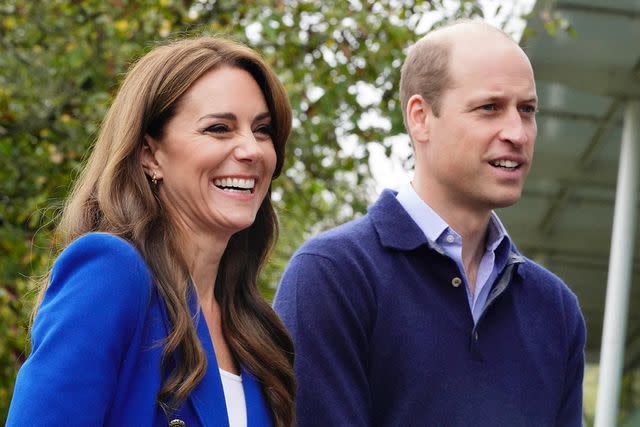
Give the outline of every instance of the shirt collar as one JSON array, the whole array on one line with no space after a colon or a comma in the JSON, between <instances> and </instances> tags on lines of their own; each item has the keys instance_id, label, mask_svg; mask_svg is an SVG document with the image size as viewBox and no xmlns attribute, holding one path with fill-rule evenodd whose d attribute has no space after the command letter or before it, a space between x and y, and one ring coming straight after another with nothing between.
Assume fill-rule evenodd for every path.
<instances>
[{"instance_id":1,"label":"shirt collar","mask_svg":"<svg viewBox=\"0 0 640 427\"><path fill-rule=\"evenodd\" d=\"M436 242L449 227L447 223L425 202L419 196L410 183L405 183L400 189L396 197L398 201L407 212L413 221L417 224L429 241Z\"/></svg>"},{"instance_id":2,"label":"shirt collar","mask_svg":"<svg viewBox=\"0 0 640 427\"><path fill-rule=\"evenodd\" d=\"M503 241L504 240L510 243L510 238L504 226L497 215L493 210L491 214L489 223L487 240L486 245L486 250L496 250Z\"/></svg>"},{"instance_id":3,"label":"shirt collar","mask_svg":"<svg viewBox=\"0 0 640 427\"><path fill-rule=\"evenodd\" d=\"M459 238L459 236L426 202L422 200L409 181L406 184L401 187L396 197L401 206L404 208L411 218L418 226L430 242L438 242L445 232L449 231ZM491 251L495 251L500 245L504 241L508 243L507 247L511 247L511 241L504 226L501 222L496 213L492 211L491 214L488 227L488 234L486 244L486 250Z\"/></svg>"},{"instance_id":4,"label":"shirt collar","mask_svg":"<svg viewBox=\"0 0 640 427\"><path fill-rule=\"evenodd\" d=\"M385 189L375 203L369 207L368 214L377 233L383 247L401 250L412 250L428 243L428 239L398 201L396 197L396 191Z\"/></svg>"}]
</instances>

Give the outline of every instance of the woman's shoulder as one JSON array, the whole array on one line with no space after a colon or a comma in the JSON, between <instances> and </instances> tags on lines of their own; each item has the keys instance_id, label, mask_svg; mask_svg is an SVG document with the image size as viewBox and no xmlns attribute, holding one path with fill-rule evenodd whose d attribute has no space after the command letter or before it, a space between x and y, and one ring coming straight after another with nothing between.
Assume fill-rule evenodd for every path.
<instances>
[{"instance_id":1,"label":"woman's shoulder","mask_svg":"<svg viewBox=\"0 0 640 427\"><path fill-rule=\"evenodd\" d=\"M152 279L143 258L131 243L109 234L91 233L78 238L64 249L54 264L46 290L34 320L31 332L32 352L18 374L9 419L9 425L49 425L64 424L65 420L73 420L79 425L104 425L105 415L114 401L114 394L129 377L123 367L136 366L137 357L127 358L154 344L147 336ZM79 418L73 418L80 408L86 409ZM141 374L142 381L149 379L149 375Z\"/></svg>"},{"instance_id":2,"label":"woman's shoulder","mask_svg":"<svg viewBox=\"0 0 640 427\"><path fill-rule=\"evenodd\" d=\"M54 264L51 272L50 285L52 291L63 284L67 287L75 285L81 286L83 294L95 294L100 297L119 300L130 300L132 296L134 301L144 301L148 299L152 281L152 275L144 259L133 244L124 239L108 233L88 233L76 239L63 250Z\"/></svg>"},{"instance_id":3,"label":"woman's shoulder","mask_svg":"<svg viewBox=\"0 0 640 427\"><path fill-rule=\"evenodd\" d=\"M92 232L80 236L70 243L61 253L61 257L71 254L76 255L83 253L104 252L104 256L121 257L126 258L133 257L143 259L132 243L125 239L109 233L101 232Z\"/></svg>"},{"instance_id":4,"label":"woman's shoulder","mask_svg":"<svg viewBox=\"0 0 640 427\"><path fill-rule=\"evenodd\" d=\"M99 232L93 232L82 235L68 245L60 254L54 266L54 270L59 263L79 263L90 261L102 263L111 266L115 270L124 269L131 270L135 270L139 269L148 270L146 263L143 257L132 243L122 238L109 233Z\"/></svg>"}]
</instances>

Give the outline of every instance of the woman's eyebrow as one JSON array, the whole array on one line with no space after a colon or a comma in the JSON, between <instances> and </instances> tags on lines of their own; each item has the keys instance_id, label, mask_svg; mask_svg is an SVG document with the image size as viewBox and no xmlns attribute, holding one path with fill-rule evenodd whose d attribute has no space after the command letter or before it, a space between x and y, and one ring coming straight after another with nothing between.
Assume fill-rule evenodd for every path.
<instances>
[{"instance_id":1,"label":"woman's eyebrow","mask_svg":"<svg viewBox=\"0 0 640 427\"><path fill-rule=\"evenodd\" d=\"M268 111L266 112L264 112L257 115L254 120L257 121L267 118L269 118L271 117L271 113Z\"/></svg>"},{"instance_id":2,"label":"woman's eyebrow","mask_svg":"<svg viewBox=\"0 0 640 427\"><path fill-rule=\"evenodd\" d=\"M205 119L214 118L230 120L236 120L236 115L233 113L210 113L198 119L198 122L203 120Z\"/></svg>"}]
</instances>

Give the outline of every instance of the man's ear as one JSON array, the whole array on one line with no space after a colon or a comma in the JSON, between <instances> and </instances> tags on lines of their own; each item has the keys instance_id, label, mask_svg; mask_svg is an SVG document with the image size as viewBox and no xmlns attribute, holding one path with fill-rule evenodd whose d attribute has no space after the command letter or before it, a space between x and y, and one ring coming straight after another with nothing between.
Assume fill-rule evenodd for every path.
<instances>
[{"instance_id":1,"label":"man's ear","mask_svg":"<svg viewBox=\"0 0 640 427\"><path fill-rule=\"evenodd\" d=\"M140 158L141 164L146 174L151 177L155 176L159 179L163 178L160 166L156 158L156 153L158 146L158 141L157 141L149 135L147 133L144 137L144 142L141 153Z\"/></svg>"},{"instance_id":2,"label":"man's ear","mask_svg":"<svg viewBox=\"0 0 640 427\"><path fill-rule=\"evenodd\" d=\"M408 99L406 114L408 131L409 131L411 138L414 143L423 143L429 141L429 132L430 118L432 111L430 104L420 95L413 95Z\"/></svg>"}]
</instances>

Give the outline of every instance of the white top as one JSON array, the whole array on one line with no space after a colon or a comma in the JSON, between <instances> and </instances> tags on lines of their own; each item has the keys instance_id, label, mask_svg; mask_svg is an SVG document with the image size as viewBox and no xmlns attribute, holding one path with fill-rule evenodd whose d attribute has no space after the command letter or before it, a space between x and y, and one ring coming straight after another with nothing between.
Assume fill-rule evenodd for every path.
<instances>
[{"instance_id":1,"label":"white top","mask_svg":"<svg viewBox=\"0 0 640 427\"><path fill-rule=\"evenodd\" d=\"M247 427L247 418L245 398L241 376L226 371L219 368L225 399L226 406L230 427Z\"/></svg>"}]
</instances>

